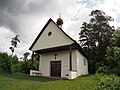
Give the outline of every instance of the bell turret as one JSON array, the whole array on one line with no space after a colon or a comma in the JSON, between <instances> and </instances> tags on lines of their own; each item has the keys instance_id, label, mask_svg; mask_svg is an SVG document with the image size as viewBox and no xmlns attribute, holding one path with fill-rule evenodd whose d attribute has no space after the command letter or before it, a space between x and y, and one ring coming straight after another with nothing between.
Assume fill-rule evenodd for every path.
<instances>
[{"instance_id":1,"label":"bell turret","mask_svg":"<svg viewBox=\"0 0 120 90\"><path fill-rule=\"evenodd\" d=\"M56 23L57 23L58 26L62 28L63 22L63 20L61 18L61 13L59 17L60 18L58 18Z\"/></svg>"}]
</instances>

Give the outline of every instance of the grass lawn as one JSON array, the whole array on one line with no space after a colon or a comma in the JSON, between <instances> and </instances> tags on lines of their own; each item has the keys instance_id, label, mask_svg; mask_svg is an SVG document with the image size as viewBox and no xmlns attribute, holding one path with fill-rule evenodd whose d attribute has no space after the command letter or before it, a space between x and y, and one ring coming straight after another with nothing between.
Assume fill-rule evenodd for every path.
<instances>
[{"instance_id":1,"label":"grass lawn","mask_svg":"<svg viewBox=\"0 0 120 90\"><path fill-rule=\"evenodd\" d=\"M67 80L57 79L42 77L30 77L29 75L21 74L12 74L0 73L0 90L93 90L94 88L94 87L98 82L95 76L93 75L91 75L79 77L73 80Z\"/></svg>"}]
</instances>

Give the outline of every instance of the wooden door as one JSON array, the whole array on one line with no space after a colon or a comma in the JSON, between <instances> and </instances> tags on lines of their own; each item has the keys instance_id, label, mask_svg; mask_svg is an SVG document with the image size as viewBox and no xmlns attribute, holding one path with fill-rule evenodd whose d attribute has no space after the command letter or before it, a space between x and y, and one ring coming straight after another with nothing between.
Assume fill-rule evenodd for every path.
<instances>
[{"instance_id":1,"label":"wooden door","mask_svg":"<svg viewBox=\"0 0 120 90\"><path fill-rule=\"evenodd\" d=\"M61 77L61 61L51 61L51 76L56 77Z\"/></svg>"}]
</instances>

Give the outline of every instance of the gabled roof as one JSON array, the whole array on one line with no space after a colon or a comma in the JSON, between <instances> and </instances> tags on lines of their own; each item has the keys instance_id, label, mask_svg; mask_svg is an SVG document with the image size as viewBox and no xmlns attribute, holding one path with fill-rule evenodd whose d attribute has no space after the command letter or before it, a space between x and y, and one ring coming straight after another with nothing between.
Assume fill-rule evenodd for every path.
<instances>
[{"instance_id":1,"label":"gabled roof","mask_svg":"<svg viewBox=\"0 0 120 90\"><path fill-rule=\"evenodd\" d=\"M37 37L33 43L30 47L29 49L30 51L38 40L39 38L42 34L46 28L49 24L51 22L53 22L65 35L74 42L72 45L72 46L78 50L81 54L87 58L88 58L84 52L83 51L79 44L73 39L64 32L54 21L50 18L41 31L38 35Z\"/></svg>"},{"instance_id":2,"label":"gabled roof","mask_svg":"<svg viewBox=\"0 0 120 90\"><path fill-rule=\"evenodd\" d=\"M76 40L74 40L63 31L54 21L50 18L46 24L38 35L37 37L29 49L30 50L31 50L37 41L44 31L51 21L52 22L64 33L64 34L74 42Z\"/></svg>"}]
</instances>

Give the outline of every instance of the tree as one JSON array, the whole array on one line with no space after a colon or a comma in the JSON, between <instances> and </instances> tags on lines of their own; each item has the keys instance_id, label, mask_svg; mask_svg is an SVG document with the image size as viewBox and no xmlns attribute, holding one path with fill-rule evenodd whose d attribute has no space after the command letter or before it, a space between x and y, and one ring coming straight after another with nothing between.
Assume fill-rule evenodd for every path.
<instances>
[{"instance_id":1,"label":"tree","mask_svg":"<svg viewBox=\"0 0 120 90\"><path fill-rule=\"evenodd\" d=\"M16 48L17 48L17 42L20 42L19 37L18 39L19 35L16 35L13 39L12 37L11 44L12 46Z\"/></svg>"},{"instance_id":2,"label":"tree","mask_svg":"<svg viewBox=\"0 0 120 90\"><path fill-rule=\"evenodd\" d=\"M113 20L111 16L104 15L106 14L103 11L99 10L93 10L90 14L91 17L90 22L90 23L83 22L80 33L79 34L80 38L79 36L79 41L81 46L85 52L86 52L90 59L89 62L89 71L90 73L94 73L96 70L96 63L101 62L103 60L106 53L106 49L108 45L109 47L111 36L112 38L112 34L114 30L114 27L110 26L109 23L110 21L114 21Z\"/></svg>"},{"instance_id":3,"label":"tree","mask_svg":"<svg viewBox=\"0 0 120 90\"><path fill-rule=\"evenodd\" d=\"M16 35L13 39L12 37L11 44L12 46L8 48L11 50L12 54L13 57L13 54L16 47L17 49L17 42L20 42L19 37L19 35Z\"/></svg>"},{"instance_id":4,"label":"tree","mask_svg":"<svg viewBox=\"0 0 120 90\"><path fill-rule=\"evenodd\" d=\"M27 52L23 54L25 62L26 62L27 59L30 54L31 53Z\"/></svg>"}]
</instances>

